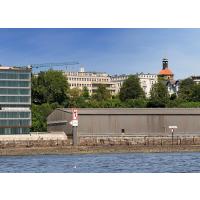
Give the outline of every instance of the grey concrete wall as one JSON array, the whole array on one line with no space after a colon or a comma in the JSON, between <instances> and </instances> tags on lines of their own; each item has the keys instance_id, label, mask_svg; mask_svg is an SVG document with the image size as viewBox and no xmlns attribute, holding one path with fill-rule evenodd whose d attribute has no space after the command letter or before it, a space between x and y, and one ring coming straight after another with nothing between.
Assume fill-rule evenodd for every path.
<instances>
[{"instance_id":1,"label":"grey concrete wall","mask_svg":"<svg viewBox=\"0 0 200 200\"><path fill-rule=\"evenodd\" d=\"M72 116L71 113L65 112L59 109L56 109L48 116L47 121L47 131L50 132L64 132L69 136L73 135L72 134L72 128L70 124L68 123L72 120Z\"/></svg>"},{"instance_id":2,"label":"grey concrete wall","mask_svg":"<svg viewBox=\"0 0 200 200\"><path fill-rule=\"evenodd\" d=\"M107 135L111 136L128 135L138 136L136 135L159 136L164 136L171 135L170 128L169 130L168 126L173 125L179 126L177 130L175 130L175 134L183 134L200 135L200 109L165 109L160 109L79 109L79 121L78 132L79 136L102 136ZM48 131L54 130L52 126L56 127L56 131L61 131L65 130L67 134L71 134L71 126L68 121L71 121L71 115L70 110L64 109L65 110L60 109L54 111L48 118ZM67 120L66 127L53 122ZM122 133L122 129L124 129L125 133Z\"/></svg>"},{"instance_id":3,"label":"grey concrete wall","mask_svg":"<svg viewBox=\"0 0 200 200\"><path fill-rule=\"evenodd\" d=\"M107 134L112 135L122 135L122 129L124 129L126 135L167 135L171 134L170 130L167 126L175 125L179 128L175 130L175 133L180 134L200 134L200 115L142 115L104 115L106 116L100 115L93 115L92 117L89 115L81 115L80 117L78 131L80 135L103 135Z\"/></svg>"}]
</instances>

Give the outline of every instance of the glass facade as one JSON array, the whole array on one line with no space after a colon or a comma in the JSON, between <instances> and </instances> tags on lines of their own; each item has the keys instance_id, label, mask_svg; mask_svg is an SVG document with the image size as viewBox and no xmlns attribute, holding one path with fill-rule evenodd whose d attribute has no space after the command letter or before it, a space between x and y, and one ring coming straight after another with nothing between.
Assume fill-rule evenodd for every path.
<instances>
[{"instance_id":1,"label":"glass facade","mask_svg":"<svg viewBox=\"0 0 200 200\"><path fill-rule=\"evenodd\" d=\"M31 118L31 113L29 112L0 112L0 119L11 118L15 118L13 119L18 118Z\"/></svg>"},{"instance_id":2,"label":"glass facade","mask_svg":"<svg viewBox=\"0 0 200 200\"><path fill-rule=\"evenodd\" d=\"M27 68L23 68L9 67L6 69L0 66L0 134L29 134L30 129L31 125L31 112L30 108L31 102L31 70Z\"/></svg>"},{"instance_id":3,"label":"glass facade","mask_svg":"<svg viewBox=\"0 0 200 200\"><path fill-rule=\"evenodd\" d=\"M3 102L8 103L31 103L31 97L29 96L0 96L0 102L5 103Z\"/></svg>"},{"instance_id":4,"label":"glass facade","mask_svg":"<svg viewBox=\"0 0 200 200\"><path fill-rule=\"evenodd\" d=\"M30 89L20 89L14 88L16 89L8 88L10 89L6 88L1 88L0 91L0 95L30 95L31 93Z\"/></svg>"},{"instance_id":5,"label":"glass facade","mask_svg":"<svg viewBox=\"0 0 200 200\"><path fill-rule=\"evenodd\" d=\"M4 135L15 134L25 134L29 133L30 129L28 128L0 128L0 135Z\"/></svg>"},{"instance_id":6,"label":"glass facade","mask_svg":"<svg viewBox=\"0 0 200 200\"><path fill-rule=\"evenodd\" d=\"M28 81L16 81L4 80L0 80L0 87L30 87L30 82Z\"/></svg>"}]
</instances>

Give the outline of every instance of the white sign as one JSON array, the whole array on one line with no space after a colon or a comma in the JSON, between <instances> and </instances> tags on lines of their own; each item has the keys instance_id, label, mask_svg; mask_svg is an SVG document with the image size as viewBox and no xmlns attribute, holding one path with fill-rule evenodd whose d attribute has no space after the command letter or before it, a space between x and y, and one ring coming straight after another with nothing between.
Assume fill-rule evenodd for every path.
<instances>
[{"instance_id":1,"label":"white sign","mask_svg":"<svg viewBox=\"0 0 200 200\"><path fill-rule=\"evenodd\" d=\"M73 120L69 123L73 126L78 126L78 120Z\"/></svg>"},{"instance_id":2,"label":"white sign","mask_svg":"<svg viewBox=\"0 0 200 200\"><path fill-rule=\"evenodd\" d=\"M78 118L78 113L77 109L72 109L72 120L77 120Z\"/></svg>"},{"instance_id":3,"label":"white sign","mask_svg":"<svg viewBox=\"0 0 200 200\"><path fill-rule=\"evenodd\" d=\"M177 129L179 127L175 126L169 126L169 129Z\"/></svg>"}]
</instances>

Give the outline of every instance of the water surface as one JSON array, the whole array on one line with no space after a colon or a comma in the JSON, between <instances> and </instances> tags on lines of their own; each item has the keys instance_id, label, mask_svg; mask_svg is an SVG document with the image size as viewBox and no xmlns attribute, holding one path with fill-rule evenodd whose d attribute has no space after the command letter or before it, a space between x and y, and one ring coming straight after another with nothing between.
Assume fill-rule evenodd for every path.
<instances>
[{"instance_id":1,"label":"water surface","mask_svg":"<svg viewBox=\"0 0 200 200\"><path fill-rule=\"evenodd\" d=\"M178 172L200 172L200 153L122 153L118 154L95 154L73 155L47 155L25 156L0 156L0 172L29 172L46 173L44 172L55 173L53 172L59 173L63 172L64 173L106 173L126 173L124 172L132 173L143 172L143 173Z\"/></svg>"}]
</instances>

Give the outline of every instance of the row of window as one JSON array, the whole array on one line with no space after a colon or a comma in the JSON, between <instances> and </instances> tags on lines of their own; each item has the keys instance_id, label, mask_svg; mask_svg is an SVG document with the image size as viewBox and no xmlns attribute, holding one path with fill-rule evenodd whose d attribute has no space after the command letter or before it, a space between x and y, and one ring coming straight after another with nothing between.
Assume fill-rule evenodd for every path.
<instances>
[{"instance_id":1,"label":"row of window","mask_svg":"<svg viewBox=\"0 0 200 200\"><path fill-rule=\"evenodd\" d=\"M7 120L9 119L5 120L1 120L0 118L0 126L9 126L7 127L12 126L30 126L31 124L31 120L27 119L29 120L25 119L21 120L22 119L18 120Z\"/></svg>"},{"instance_id":2,"label":"row of window","mask_svg":"<svg viewBox=\"0 0 200 200\"><path fill-rule=\"evenodd\" d=\"M29 89L15 89L1 88L0 90L0 94L5 94L6 96L6 94L10 95L14 94L19 95L30 95L31 94L31 90Z\"/></svg>"},{"instance_id":3,"label":"row of window","mask_svg":"<svg viewBox=\"0 0 200 200\"><path fill-rule=\"evenodd\" d=\"M6 102L10 103L8 102L19 103L23 103L21 102L25 103L29 103L31 99L31 97L29 96L0 96L0 102Z\"/></svg>"},{"instance_id":4,"label":"row of window","mask_svg":"<svg viewBox=\"0 0 200 200\"><path fill-rule=\"evenodd\" d=\"M84 72L66 72L66 74L65 72L66 76L77 76L81 77L79 76L90 77L106 77L109 75L105 73L100 73L96 72L98 73L92 72L88 72L90 73Z\"/></svg>"},{"instance_id":5,"label":"row of window","mask_svg":"<svg viewBox=\"0 0 200 200\"><path fill-rule=\"evenodd\" d=\"M4 135L19 134L29 134L30 130L29 128L0 128L0 135Z\"/></svg>"},{"instance_id":6,"label":"row of window","mask_svg":"<svg viewBox=\"0 0 200 200\"><path fill-rule=\"evenodd\" d=\"M0 118L30 118L31 114L30 112L0 112Z\"/></svg>"},{"instance_id":7,"label":"row of window","mask_svg":"<svg viewBox=\"0 0 200 200\"><path fill-rule=\"evenodd\" d=\"M139 78L156 78L158 76L156 75L139 75Z\"/></svg>"},{"instance_id":8,"label":"row of window","mask_svg":"<svg viewBox=\"0 0 200 200\"><path fill-rule=\"evenodd\" d=\"M75 87L84 87L84 86L88 87L92 87L92 84L83 84L74 83L70 84L70 86Z\"/></svg>"},{"instance_id":9,"label":"row of window","mask_svg":"<svg viewBox=\"0 0 200 200\"><path fill-rule=\"evenodd\" d=\"M115 77L113 78L112 76L111 81L123 81L129 78L128 77L128 76L124 77Z\"/></svg>"},{"instance_id":10,"label":"row of window","mask_svg":"<svg viewBox=\"0 0 200 200\"><path fill-rule=\"evenodd\" d=\"M69 76L68 80L71 81L88 81L101 82L107 82L110 80L108 79L102 79L98 78L100 79L94 78L70 78Z\"/></svg>"},{"instance_id":11,"label":"row of window","mask_svg":"<svg viewBox=\"0 0 200 200\"><path fill-rule=\"evenodd\" d=\"M6 72L2 73L1 71L0 75L0 79L30 79L31 77L30 73L4 73Z\"/></svg>"},{"instance_id":12,"label":"row of window","mask_svg":"<svg viewBox=\"0 0 200 200\"><path fill-rule=\"evenodd\" d=\"M30 83L31 85L30 81L6 81L0 80L0 87L30 87Z\"/></svg>"}]
</instances>

